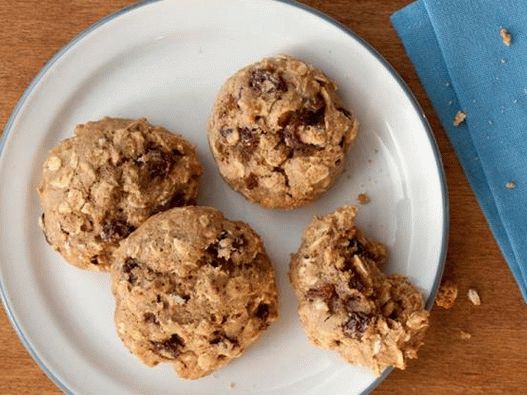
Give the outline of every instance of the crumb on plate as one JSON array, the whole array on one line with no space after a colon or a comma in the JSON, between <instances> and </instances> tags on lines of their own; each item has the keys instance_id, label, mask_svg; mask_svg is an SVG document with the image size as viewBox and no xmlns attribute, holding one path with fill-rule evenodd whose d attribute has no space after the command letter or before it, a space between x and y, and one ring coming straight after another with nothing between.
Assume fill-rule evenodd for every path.
<instances>
[{"instance_id":1,"label":"crumb on plate","mask_svg":"<svg viewBox=\"0 0 527 395\"><path fill-rule=\"evenodd\" d=\"M441 285L438 291L435 302L437 306L441 307L445 309L449 309L452 308L458 295L458 289L456 284L449 280L445 280Z\"/></svg>"},{"instance_id":2,"label":"crumb on plate","mask_svg":"<svg viewBox=\"0 0 527 395\"><path fill-rule=\"evenodd\" d=\"M512 42L512 37L508 30L507 29L502 27L501 29L500 27L499 33L501 37L503 42L506 46L510 46Z\"/></svg>"},{"instance_id":3,"label":"crumb on plate","mask_svg":"<svg viewBox=\"0 0 527 395\"><path fill-rule=\"evenodd\" d=\"M453 121L453 125L456 127L457 127L464 122L467 116L465 112L461 111L458 111L455 116Z\"/></svg>"},{"instance_id":4,"label":"crumb on plate","mask_svg":"<svg viewBox=\"0 0 527 395\"><path fill-rule=\"evenodd\" d=\"M473 305L477 306L481 305L481 301L480 297L478 293L475 289L472 288L468 290L467 296L470 301Z\"/></svg>"},{"instance_id":5,"label":"crumb on plate","mask_svg":"<svg viewBox=\"0 0 527 395\"><path fill-rule=\"evenodd\" d=\"M361 204L366 204L370 202L370 200L369 196L365 193L360 193L357 197L357 201Z\"/></svg>"}]
</instances>

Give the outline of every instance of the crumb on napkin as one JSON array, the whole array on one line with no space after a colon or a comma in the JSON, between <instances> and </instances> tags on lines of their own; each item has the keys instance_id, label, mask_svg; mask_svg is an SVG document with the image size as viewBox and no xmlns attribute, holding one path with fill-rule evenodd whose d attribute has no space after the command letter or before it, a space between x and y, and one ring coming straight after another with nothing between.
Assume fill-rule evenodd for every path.
<instances>
[{"instance_id":1,"label":"crumb on napkin","mask_svg":"<svg viewBox=\"0 0 527 395\"><path fill-rule=\"evenodd\" d=\"M512 37L508 30L507 29L502 27L501 29L500 27L499 33L501 37L503 42L506 46L510 46L512 42Z\"/></svg>"},{"instance_id":2,"label":"crumb on napkin","mask_svg":"<svg viewBox=\"0 0 527 395\"><path fill-rule=\"evenodd\" d=\"M508 189L514 189L516 187L516 183L512 181L510 181L506 183L505 186Z\"/></svg>"},{"instance_id":3,"label":"crumb on napkin","mask_svg":"<svg viewBox=\"0 0 527 395\"><path fill-rule=\"evenodd\" d=\"M366 204L370 202L370 200L369 196L365 193L360 193L357 197L357 201L361 204Z\"/></svg>"},{"instance_id":4,"label":"crumb on napkin","mask_svg":"<svg viewBox=\"0 0 527 395\"><path fill-rule=\"evenodd\" d=\"M232 382L229 384L229 388L231 389L235 388L236 384L237 383Z\"/></svg>"},{"instance_id":5,"label":"crumb on napkin","mask_svg":"<svg viewBox=\"0 0 527 395\"><path fill-rule=\"evenodd\" d=\"M461 329L460 334L461 339L466 340L467 340L471 339L472 335L468 332L462 330Z\"/></svg>"},{"instance_id":6,"label":"crumb on napkin","mask_svg":"<svg viewBox=\"0 0 527 395\"><path fill-rule=\"evenodd\" d=\"M467 296L470 301L473 305L477 306L481 305L481 301L480 297L478 293L475 289L472 288L468 290Z\"/></svg>"},{"instance_id":7,"label":"crumb on napkin","mask_svg":"<svg viewBox=\"0 0 527 395\"><path fill-rule=\"evenodd\" d=\"M441 285L438 291L435 302L437 306L441 307L445 309L449 309L452 308L458 295L458 290L456 285L453 281L445 280Z\"/></svg>"},{"instance_id":8,"label":"crumb on napkin","mask_svg":"<svg viewBox=\"0 0 527 395\"><path fill-rule=\"evenodd\" d=\"M461 111L458 111L455 116L453 122L454 126L457 127L462 123L464 122L467 116L465 112Z\"/></svg>"}]
</instances>

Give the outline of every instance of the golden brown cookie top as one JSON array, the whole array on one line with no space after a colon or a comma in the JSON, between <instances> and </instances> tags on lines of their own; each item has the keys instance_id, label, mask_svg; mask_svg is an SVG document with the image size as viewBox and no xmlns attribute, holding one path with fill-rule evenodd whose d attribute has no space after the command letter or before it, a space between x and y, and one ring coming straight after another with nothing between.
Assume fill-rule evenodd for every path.
<instances>
[{"instance_id":1,"label":"golden brown cookie top","mask_svg":"<svg viewBox=\"0 0 527 395\"><path fill-rule=\"evenodd\" d=\"M198 182L202 169L193 146L180 136L171 133L164 128L151 125L144 119L136 120L105 118L99 121L76 125L74 137L67 139L51 150L43 166L42 179L38 190L43 210L41 225L47 240L52 247L58 251L72 264L84 269L100 271L108 270L112 253L122 239L126 237L151 215L171 207L194 203L197 194Z\"/></svg>"},{"instance_id":2,"label":"golden brown cookie top","mask_svg":"<svg viewBox=\"0 0 527 395\"><path fill-rule=\"evenodd\" d=\"M128 349L146 364L155 365L161 362L172 363L180 377L194 379L207 375L240 355L278 317L278 304L274 270L266 254L261 239L246 223L226 220L217 209L193 206L173 209L153 216L123 242L116 254L116 259L111 272L116 305L115 319L119 335Z\"/></svg>"},{"instance_id":3,"label":"golden brown cookie top","mask_svg":"<svg viewBox=\"0 0 527 395\"><path fill-rule=\"evenodd\" d=\"M271 208L295 208L315 199L329 188L344 168L345 156L357 134L358 123L350 112L346 110L336 92L336 84L325 76L321 71L297 59L285 55L264 59L239 71L226 81L217 98L209 123L209 143L223 178L236 190L252 201Z\"/></svg>"}]
</instances>

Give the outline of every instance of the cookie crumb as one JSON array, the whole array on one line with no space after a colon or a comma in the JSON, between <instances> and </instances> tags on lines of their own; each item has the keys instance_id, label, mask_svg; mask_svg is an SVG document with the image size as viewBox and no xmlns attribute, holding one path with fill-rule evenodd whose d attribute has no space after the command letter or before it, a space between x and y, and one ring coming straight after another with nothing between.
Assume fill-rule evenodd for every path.
<instances>
[{"instance_id":1,"label":"cookie crumb","mask_svg":"<svg viewBox=\"0 0 527 395\"><path fill-rule=\"evenodd\" d=\"M500 27L499 33L501 37L503 42L506 46L510 46L512 42L512 37L508 30L507 29L502 27L501 29Z\"/></svg>"},{"instance_id":2,"label":"cookie crumb","mask_svg":"<svg viewBox=\"0 0 527 395\"><path fill-rule=\"evenodd\" d=\"M455 116L453 121L453 125L456 127L457 127L463 123L465 121L466 117L466 113L465 113L462 111L458 111Z\"/></svg>"},{"instance_id":3,"label":"cookie crumb","mask_svg":"<svg viewBox=\"0 0 527 395\"><path fill-rule=\"evenodd\" d=\"M235 388L236 384L237 383L232 382L229 384L229 388L231 389Z\"/></svg>"},{"instance_id":4,"label":"cookie crumb","mask_svg":"<svg viewBox=\"0 0 527 395\"><path fill-rule=\"evenodd\" d=\"M455 283L451 281L447 280L441 284L436 297L436 302L435 300L436 305L445 309L449 309L452 308L458 295L458 289Z\"/></svg>"},{"instance_id":5,"label":"cookie crumb","mask_svg":"<svg viewBox=\"0 0 527 395\"><path fill-rule=\"evenodd\" d=\"M471 339L472 335L468 332L462 330L461 329L460 334L461 339L466 340L467 340Z\"/></svg>"},{"instance_id":6,"label":"cookie crumb","mask_svg":"<svg viewBox=\"0 0 527 395\"><path fill-rule=\"evenodd\" d=\"M514 189L516 187L516 183L512 181L510 181L506 183L505 186L508 189Z\"/></svg>"},{"instance_id":7,"label":"cookie crumb","mask_svg":"<svg viewBox=\"0 0 527 395\"><path fill-rule=\"evenodd\" d=\"M361 204L367 204L371 201L370 200L369 196L365 193L360 193L357 197L357 201Z\"/></svg>"},{"instance_id":8,"label":"cookie crumb","mask_svg":"<svg viewBox=\"0 0 527 395\"><path fill-rule=\"evenodd\" d=\"M475 289L472 288L468 290L467 296L470 301L473 305L477 306L481 305L481 301L480 297L478 293Z\"/></svg>"}]
</instances>

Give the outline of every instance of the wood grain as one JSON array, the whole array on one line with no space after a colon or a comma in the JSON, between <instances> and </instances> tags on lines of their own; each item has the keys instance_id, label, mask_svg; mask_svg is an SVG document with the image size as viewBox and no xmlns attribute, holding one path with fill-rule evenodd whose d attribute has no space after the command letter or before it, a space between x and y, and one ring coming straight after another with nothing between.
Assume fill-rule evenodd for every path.
<instances>
[{"instance_id":1,"label":"wood grain","mask_svg":"<svg viewBox=\"0 0 527 395\"><path fill-rule=\"evenodd\" d=\"M394 372L375 392L382 394L462 394L518 394L527 392L527 308L521 299L519 292L490 232L453 152L409 61L389 22L389 15L407 4L410 0L306 0L305 3L321 10L353 29L381 52L395 67L416 94L431 123L440 147L447 176L451 208L450 242L445 277L453 280L459 285L460 297L454 308L448 311L436 308L432 312L432 326L418 360L411 363L407 370ZM81 31L102 17L132 2L125 0L0 0L0 92L0 121L5 124L18 99L39 70L52 55ZM0 394L55 394L60 392L45 376L22 346L2 310L0 317ZM468 287L478 288L483 302L479 307L472 306L465 297ZM459 330L469 331L473 337L469 340L461 340Z\"/></svg>"}]
</instances>

